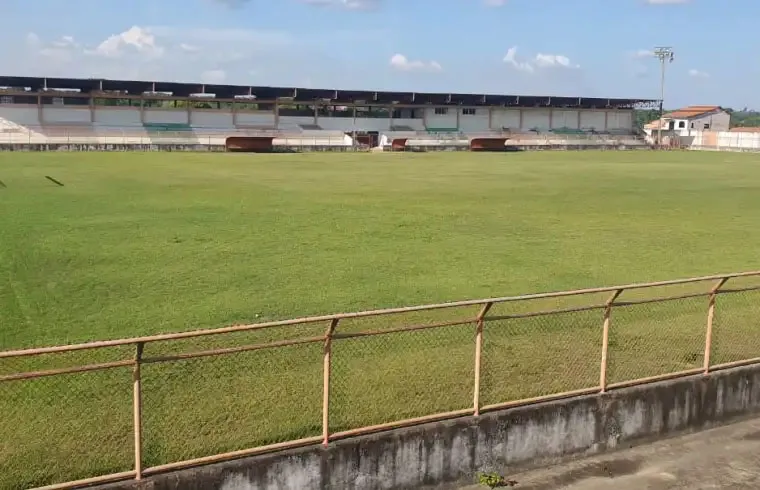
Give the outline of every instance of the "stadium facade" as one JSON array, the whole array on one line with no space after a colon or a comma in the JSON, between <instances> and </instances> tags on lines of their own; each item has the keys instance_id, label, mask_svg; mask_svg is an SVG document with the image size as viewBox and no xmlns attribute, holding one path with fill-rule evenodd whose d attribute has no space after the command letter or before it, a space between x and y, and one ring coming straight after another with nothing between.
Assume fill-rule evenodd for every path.
<instances>
[{"instance_id":1,"label":"stadium facade","mask_svg":"<svg viewBox=\"0 0 760 490\"><path fill-rule=\"evenodd\" d=\"M260 149L273 146L364 147L403 148L407 146L436 147L479 144L501 147L512 144L599 143L639 143L634 125L634 108L656 106L656 100L567 97L370 91L248 86L90 79L15 77L0 77L0 145L112 144L137 145L173 144L233 149Z\"/></svg>"}]
</instances>

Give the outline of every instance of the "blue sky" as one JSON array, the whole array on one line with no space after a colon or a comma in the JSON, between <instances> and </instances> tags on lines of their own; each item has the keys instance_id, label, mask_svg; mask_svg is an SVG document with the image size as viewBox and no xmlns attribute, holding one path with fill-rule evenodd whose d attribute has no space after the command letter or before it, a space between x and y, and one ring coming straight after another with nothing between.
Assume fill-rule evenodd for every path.
<instances>
[{"instance_id":1,"label":"blue sky","mask_svg":"<svg viewBox=\"0 0 760 490\"><path fill-rule=\"evenodd\" d=\"M5 75L21 75L121 78L326 88L658 98L659 94L659 66L649 52L657 45L673 46L676 60L667 67L667 107L702 104L760 108L760 60L755 22L760 18L759 0L183 0L131 0L122 2L97 0L3 0L4 13L0 18L0 41L13 48L0 51L0 65Z\"/></svg>"}]
</instances>

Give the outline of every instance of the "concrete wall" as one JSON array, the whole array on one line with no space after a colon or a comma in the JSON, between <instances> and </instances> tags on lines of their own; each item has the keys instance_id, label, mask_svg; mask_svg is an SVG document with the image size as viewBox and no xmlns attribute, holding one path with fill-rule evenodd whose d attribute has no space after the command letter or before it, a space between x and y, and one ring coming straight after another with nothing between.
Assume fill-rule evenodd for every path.
<instances>
[{"instance_id":1,"label":"concrete wall","mask_svg":"<svg viewBox=\"0 0 760 490\"><path fill-rule=\"evenodd\" d=\"M699 131L692 133L692 137L688 141L688 145L689 149L704 150L735 151L760 152L760 133L751 132L727 131Z\"/></svg>"},{"instance_id":2,"label":"concrete wall","mask_svg":"<svg viewBox=\"0 0 760 490\"><path fill-rule=\"evenodd\" d=\"M103 489L197 490L266 490L273 489L312 490L345 489L359 490L441 488L453 488L457 485L472 483L479 471L494 471L507 475L519 468L554 462L559 459L608 451L690 430L703 429L758 412L760 408L760 366L751 366L619 390L602 395L593 395L529 406L387 432L331 443L329 447L314 446L155 476L139 482L127 482L99 487Z\"/></svg>"}]
</instances>

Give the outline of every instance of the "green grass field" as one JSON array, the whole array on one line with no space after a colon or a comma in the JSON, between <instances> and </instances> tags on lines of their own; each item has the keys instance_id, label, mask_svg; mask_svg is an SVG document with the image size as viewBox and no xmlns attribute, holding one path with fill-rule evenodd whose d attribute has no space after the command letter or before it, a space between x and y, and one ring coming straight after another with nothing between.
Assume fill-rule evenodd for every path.
<instances>
[{"instance_id":1,"label":"green grass field","mask_svg":"<svg viewBox=\"0 0 760 490\"><path fill-rule=\"evenodd\" d=\"M760 269L760 156L747 154L664 152L528 152L524 153L336 154L267 155L155 153L0 153L0 257L0 350L125 337L355 310L608 285ZM321 344L310 345L144 367L146 466L321 433ZM131 469L131 369L0 383L0 489L36 485ZM332 426L338 430L471 406L473 329L449 327L442 329L335 342ZM601 311L489 324L484 348L483 403L492 403L595 385L598 381ZM701 366L706 305L703 298L622 310L610 339L611 382ZM718 361L760 356L756 295L741 293L721 301L716 341ZM185 344L148 346L146 355L184 349L322 334L325 324ZM115 349L24 363L0 359L0 373L130 357L131 350ZM474 315L471 310L342 324L345 331ZM64 183L61 188L44 179L47 174Z\"/></svg>"}]
</instances>

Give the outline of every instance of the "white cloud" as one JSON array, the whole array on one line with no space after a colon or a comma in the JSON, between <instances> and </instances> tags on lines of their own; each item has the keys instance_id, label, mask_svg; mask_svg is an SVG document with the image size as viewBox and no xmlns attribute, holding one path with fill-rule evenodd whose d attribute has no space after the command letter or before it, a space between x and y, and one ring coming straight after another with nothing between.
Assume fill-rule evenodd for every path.
<instances>
[{"instance_id":1,"label":"white cloud","mask_svg":"<svg viewBox=\"0 0 760 490\"><path fill-rule=\"evenodd\" d=\"M132 50L144 55L155 58L161 57L164 53L164 48L158 45L155 36L149 29L138 26L134 26L129 29L121 33L110 36L102 42L90 52L94 54L112 58L117 58Z\"/></svg>"},{"instance_id":2,"label":"white cloud","mask_svg":"<svg viewBox=\"0 0 760 490\"><path fill-rule=\"evenodd\" d=\"M515 68L521 71L530 72L534 72L534 67L528 62L522 61L518 61L517 56L517 52L518 50L517 45L508 49L507 53L502 61L511 65Z\"/></svg>"},{"instance_id":3,"label":"white cloud","mask_svg":"<svg viewBox=\"0 0 760 490\"><path fill-rule=\"evenodd\" d=\"M48 42L43 41L36 33L28 33L26 37L26 47L31 50L38 56L52 63L59 62L70 61L75 53L81 47L72 36L63 36L59 39Z\"/></svg>"},{"instance_id":4,"label":"white cloud","mask_svg":"<svg viewBox=\"0 0 760 490\"><path fill-rule=\"evenodd\" d=\"M703 71L702 71L695 69L690 69L688 73L690 77L699 78L709 78L709 74Z\"/></svg>"},{"instance_id":5,"label":"white cloud","mask_svg":"<svg viewBox=\"0 0 760 490\"><path fill-rule=\"evenodd\" d=\"M143 80L220 83L245 85L298 86L308 75L314 87L355 89L370 88L397 90L410 88L407 83L389 73L387 64L365 57L351 58L334 47L350 40L380 45L388 37L386 32L363 29L351 31L347 27L296 35L288 31L247 29L203 28L180 26L138 26L86 43L72 37L48 38L37 33L30 33L20 38L15 50L0 50L0 64L7 73L22 76L92 78ZM441 68L434 62L412 63L408 67L413 70L421 67L432 72ZM431 79L423 79L421 83L433 83Z\"/></svg>"},{"instance_id":6,"label":"white cloud","mask_svg":"<svg viewBox=\"0 0 760 490\"><path fill-rule=\"evenodd\" d=\"M101 41L85 46L69 35L54 40L44 39L35 33L28 33L23 44L17 50L0 52L0 63L11 72L21 75L55 77L145 79L176 81L192 81L202 78L211 84L230 79L230 73L238 73L237 83L251 83L250 77L246 76L246 71L262 66L275 67L260 76L260 84L264 84L266 76L278 71L277 64L285 65L289 61L276 59L299 54L298 50L308 53L311 47L301 45L297 50L291 49L293 39L289 34L276 31L262 31L239 29L204 29L157 26L134 26L124 31L108 36ZM233 44L236 49L228 49Z\"/></svg>"},{"instance_id":7,"label":"white cloud","mask_svg":"<svg viewBox=\"0 0 760 490\"><path fill-rule=\"evenodd\" d=\"M42 40L41 39L36 33L30 32L26 35L26 38L25 40L27 45L30 47L35 48L33 47L38 47L42 44Z\"/></svg>"},{"instance_id":8,"label":"white cloud","mask_svg":"<svg viewBox=\"0 0 760 490\"><path fill-rule=\"evenodd\" d=\"M62 36L59 40L53 41L52 45L57 48L65 49L66 48L74 48L78 47L78 42L77 44L72 36Z\"/></svg>"},{"instance_id":9,"label":"white cloud","mask_svg":"<svg viewBox=\"0 0 760 490\"><path fill-rule=\"evenodd\" d=\"M200 51L200 48L197 47L193 45L185 43L180 43L179 46L182 51L189 53L196 53Z\"/></svg>"},{"instance_id":10,"label":"white cloud","mask_svg":"<svg viewBox=\"0 0 760 490\"><path fill-rule=\"evenodd\" d=\"M580 68L580 65L572 63L569 58L563 55L558 55L538 53L535 58L535 64L540 67L544 68L551 67L578 68Z\"/></svg>"},{"instance_id":11,"label":"white cloud","mask_svg":"<svg viewBox=\"0 0 760 490\"><path fill-rule=\"evenodd\" d=\"M508 49L507 53L503 59L504 62L512 66L516 69L525 72L531 73L541 68L562 68L575 69L580 68L580 65L573 63L566 55L538 53L533 59L525 60L518 59L518 48L515 46Z\"/></svg>"},{"instance_id":12,"label":"white cloud","mask_svg":"<svg viewBox=\"0 0 760 490\"><path fill-rule=\"evenodd\" d=\"M283 86L310 86L320 88L389 90L398 91L524 93L561 93L571 95L595 95L583 79L583 71L563 69L561 57L544 54L538 67L535 53L525 53L525 60L513 49L511 59L536 72L562 72L562 76L518 77L504 78L504 66L495 59L493 63L457 58L450 61L401 50L391 63L392 50L379 57L354 55L351 50L336 50L335 47L351 42L376 46L376 52L392 48L388 31L344 27L336 31L328 26L323 30L304 32L270 30L138 25L131 33L141 34L132 38L118 31L87 42L77 38L47 37L41 32L18 38L16 49L0 51L0 63L7 73L23 76L35 76L220 83L238 85ZM97 54L98 47L102 52L104 41L108 55ZM162 54L160 59L150 53L156 50ZM542 68L553 63L556 68Z\"/></svg>"},{"instance_id":13,"label":"white cloud","mask_svg":"<svg viewBox=\"0 0 760 490\"><path fill-rule=\"evenodd\" d=\"M507 1L508 0L483 0L483 2L486 6L493 7L498 7L506 5Z\"/></svg>"},{"instance_id":14,"label":"white cloud","mask_svg":"<svg viewBox=\"0 0 760 490\"><path fill-rule=\"evenodd\" d=\"M409 60L404 54L396 54L390 58L390 65L394 68L401 71L415 71L438 72L442 70L442 66L436 61L431 61Z\"/></svg>"}]
</instances>

